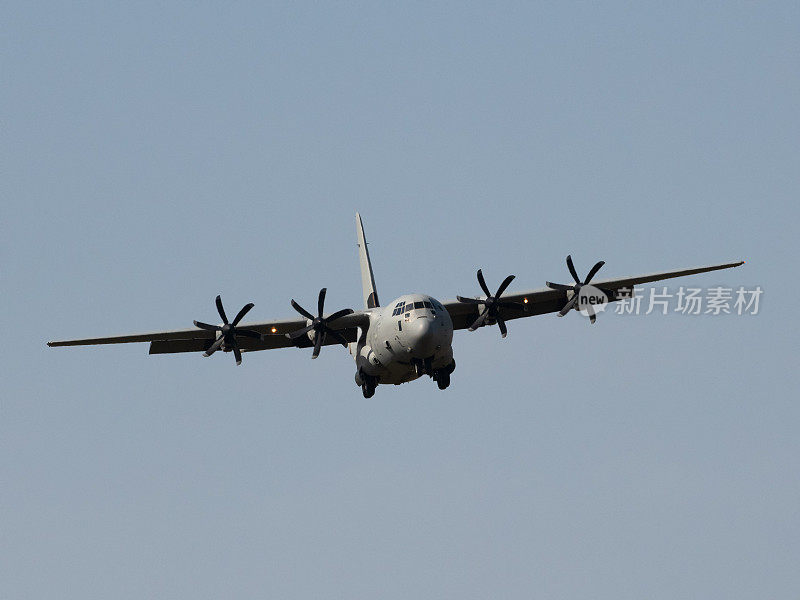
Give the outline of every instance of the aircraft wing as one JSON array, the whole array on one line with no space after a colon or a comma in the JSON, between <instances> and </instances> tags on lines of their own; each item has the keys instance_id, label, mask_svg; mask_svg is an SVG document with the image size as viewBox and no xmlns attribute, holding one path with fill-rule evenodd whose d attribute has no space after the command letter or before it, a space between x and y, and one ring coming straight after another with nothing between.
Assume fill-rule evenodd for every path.
<instances>
[{"instance_id":1,"label":"aircraft wing","mask_svg":"<svg viewBox=\"0 0 800 600\"><path fill-rule=\"evenodd\" d=\"M524 310L509 308L501 309L500 314L504 320L509 320L560 311L567 301L567 292L545 287L518 293L502 293L502 300L518 303L525 307ZM591 281L591 285L614 293L608 300L614 301L631 296L634 286L647 283L741 266L745 261L736 262L633 276ZM478 318L482 305L468 304L452 300L442 303L450 314L455 329L466 329ZM485 299L485 296L477 296L478 299Z\"/></svg>"},{"instance_id":2,"label":"aircraft wing","mask_svg":"<svg viewBox=\"0 0 800 600\"><path fill-rule=\"evenodd\" d=\"M196 328L179 330L163 331L137 334L55 341L51 341L46 344L51 347L89 345L150 342L149 354L157 354L206 351L216 339L217 332ZM312 343L306 335L295 341L290 340L285 334L306 327L307 321L302 318L238 324L238 328L256 331L264 336L262 340L237 336L237 344L242 352L291 347L311 347ZM333 321L330 325L349 342L357 341L357 327L368 327L368 315L366 311L358 311ZM330 345L339 343L329 335L324 345Z\"/></svg>"}]
</instances>

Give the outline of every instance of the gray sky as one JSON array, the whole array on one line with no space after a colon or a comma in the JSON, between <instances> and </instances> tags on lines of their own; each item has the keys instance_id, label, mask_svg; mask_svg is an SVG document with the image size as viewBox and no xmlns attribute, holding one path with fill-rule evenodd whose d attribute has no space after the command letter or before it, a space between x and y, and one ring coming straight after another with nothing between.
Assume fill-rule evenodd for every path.
<instances>
[{"instance_id":1,"label":"gray sky","mask_svg":"<svg viewBox=\"0 0 800 600\"><path fill-rule=\"evenodd\" d=\"M264 4L17 3L5 7L2 23L2 302L6 317L0 425L0 597L6 598L487 598L789 598L800 594L800 467L797 322L790 305L796 294L800 16L797 3L635 4ZM685 285L764 288L758 316L601 315L595 327L576 314L512 321L504 341L495 328L456 333L453 384L443 393L427 380L379 390L368 402L353 383L354 365L344 349L328 348L312 363L306 349L247 354L238 369L229 355L148 357L146 345L48 350L46 340L176 328L215 318L213 299L220 292L230 312L253 300L252 319L290 317L289 298L311 306L320 287L328 286L328 308L361 307L353 213L363 214L382 301L416 290L444 299L479 293L474 271L481 266L492 288L511 272L518 290L568 279L564 257L571 252L581 273L603 258L602 278L746 258L741 268L673 282Z\"/></svg>"}]
</instances>

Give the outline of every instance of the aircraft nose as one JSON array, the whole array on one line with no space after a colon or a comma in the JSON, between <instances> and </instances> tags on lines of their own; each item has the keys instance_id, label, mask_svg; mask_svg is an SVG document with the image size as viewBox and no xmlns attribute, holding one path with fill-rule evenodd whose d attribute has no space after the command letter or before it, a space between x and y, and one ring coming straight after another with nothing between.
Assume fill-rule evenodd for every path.
<instances>
[{"instance_id":1,"label":"aircraft nose","mask_svg":"<svg viewBox=\"0 0 800 600\"><path fill-rule=\"evenodd\" d=\"M415 356L422 358L426 358L434 354L436 347L436 338L433 323L429 318L417 318L413 323L413 341L412 350Z\"/></svg>"}]
</instances>

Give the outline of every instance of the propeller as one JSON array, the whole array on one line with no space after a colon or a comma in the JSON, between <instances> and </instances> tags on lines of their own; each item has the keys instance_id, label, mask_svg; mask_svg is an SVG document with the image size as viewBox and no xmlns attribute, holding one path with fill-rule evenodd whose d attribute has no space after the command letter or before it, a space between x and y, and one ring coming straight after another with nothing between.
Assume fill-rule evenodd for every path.
<instances>
[{"instance_id":1,"label":"propeller","mask_svg":"<svg viewBox=\"0 0 800 600\"><path fill-rule=\"evenodd\" d=\"M480 286L486 295L485 299L468 298L457 296L459 302L484 306L478 317L469 328L469 331L474 331L481 326L485 324L487 320L496 322L501 332L502 337L505 338L507 334L507 328L505 322L499 313L501 308L514 308L522 310L526 308L521 304L516 302L500 300L500 297L514 279L515 275L509 275L499 286L494 296L491 294L483 276L481 269L477 270L477 278Z\"/></svg>"},{"instance_id":2,"label":"propeller","mask_svg":"<svg viewBox=\"0 0 800 600\"><path fill-rule=\"evenodd\" d=\"M563 317L577 304L580 289L585 285L587 285L599 270L606 262L600 261L595 264L589 272L582 283L578 276L572 260L571 255L567 255L566 260L568 268L575 282L573 285L560 284L556 283L546 282L546 285L552 289L563 291L574 291L573 295L561 310L559 311L558 316ZM596 323L596 315L590 306L589 311L589 317L592 324ZM612 296L613 292L601 289L606 296Z\"/></svg>"},{"instance_id":3,"label":"propeller","mask_svg":"<svg viewBox=\"0 0 800 600\"><path fill-rule=\"evenodd\" d=\"M344 346L347 347L348 342L340 333L329 326L329 323L335 321L344 316L355 312L351 309L343 309L332 314L327 317L323 317L324 304L327 288L322 288L319 293L318 302L318 316L313 315L302 307L292 298L291 303L292 307L299 313L311 321L309 325L293 332L287 333L286 336L292 340L296 340L314 330L314 347L312 355L312 359L316 359L319 355L323 343L327 335L331 335L335 339Z\"/></svg>"},{"instance_id":4,"label":"propeller","mask_svg":"<svg viewBox=\"0 0 800 600\"><path fill-rule=\"evenodd\" d=\"M262 340L263 336L257 332L252 330L238 328L237 325L241 320L254 305L253 303L246 304L239 312L230 324L228 320L219 294L216 298L216 307L224 325L213 325L197 321L193 321L194 325L199 328L210 331L219 332L220 334L212 345L204 352L204 356L208 357L221 348L225 351L232 350L236 360L236 364L240 365L242 361L241 352L238 346L237 337L247 337L255 339Z\"/></svg>"}]
</instances>

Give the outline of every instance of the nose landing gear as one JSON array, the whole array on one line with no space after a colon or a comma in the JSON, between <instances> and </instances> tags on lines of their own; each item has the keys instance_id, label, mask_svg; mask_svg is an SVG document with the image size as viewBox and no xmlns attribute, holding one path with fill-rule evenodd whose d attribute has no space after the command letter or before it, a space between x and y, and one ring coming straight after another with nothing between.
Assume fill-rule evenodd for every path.
<instances>
[{"instance_id":1,"label":"nose landing gear","mask_svg":"<svg viewBox=\"0 0 800 600\"><path fill-rule=\"evenodd\" d=\"M434 371L432 367L432 357L422 359L413 359L412 363L414 367L416 376L420 377L426 374L433 376Z\"/></svg>"}]
</instances>

